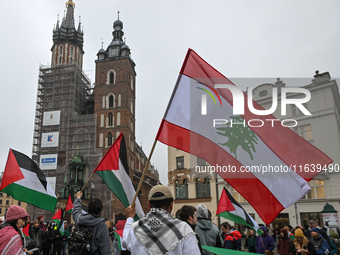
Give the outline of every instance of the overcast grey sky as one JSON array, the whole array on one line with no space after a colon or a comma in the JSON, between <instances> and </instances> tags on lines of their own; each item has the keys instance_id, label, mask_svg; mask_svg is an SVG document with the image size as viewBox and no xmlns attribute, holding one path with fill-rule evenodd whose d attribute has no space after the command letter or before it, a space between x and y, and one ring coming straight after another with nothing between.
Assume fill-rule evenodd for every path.
<instances>
[{"instance_id":1,"label":"overcast grey sky","mask_svg":"<svg viewBox=\"0 0 340 255\"><path fill-rule=\"evenodd\" d=\"M96 55L101 46L102 37L105 49L112 40L113 23L117 18L117 10L120 9L120 18L123 22L126 42L132 50L132 57L136 64L137 79L136 84L136 141L141 145L148 156L183 61L188 48L192 48L204 59L227 77L273 77L273 82L280 76L284 82L284 77L313 77L316 69L322 72L329 71L332 77L340 77L339 61L340 53L340 0L309 0L295 1L291 0L279 1L266 0L249 1L223 0L219 1L187 0L159 1L153 0L105 1L75 0L76 7L74 12L77 26L80 14L85 36L84 70L93 84ZM65 8L65 0L37 0L25 1L14 0L0 2L2 13L0 17L1 50L0 71L2 94L0 102L0 171L4 170L9 148L13 148L31 156L39 63L45 65L50 64L53 26L56 22L58 13L62 18ZM157 143L152 161L159 170L161 181L167 185L167 149L165 145Z\"/></svg>"}]
</instances>

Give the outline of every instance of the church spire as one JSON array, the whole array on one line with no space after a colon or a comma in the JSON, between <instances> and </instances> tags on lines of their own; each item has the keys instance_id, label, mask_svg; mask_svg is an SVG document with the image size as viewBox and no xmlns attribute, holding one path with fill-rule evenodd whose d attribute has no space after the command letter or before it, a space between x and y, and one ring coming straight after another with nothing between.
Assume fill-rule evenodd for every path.
<instances>
[{"instance_id":1,"label":"church spire","mask_svg":"<svg viewBox=\"0 0 340 255\"><path fill-rule=\"evenodd\" d=\"M74 19L74 13L75 3L71 0L67 2L66 3L67 11L65 20L64 25L67 28L75 28Z\"/></svg>"}]
</instances>

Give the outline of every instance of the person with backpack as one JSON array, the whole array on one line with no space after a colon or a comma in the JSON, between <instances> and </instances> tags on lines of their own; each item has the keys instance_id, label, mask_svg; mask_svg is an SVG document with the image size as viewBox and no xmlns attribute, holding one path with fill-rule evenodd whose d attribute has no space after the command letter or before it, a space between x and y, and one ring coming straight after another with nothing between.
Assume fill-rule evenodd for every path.
<instances>
[{"instance_id":1,"label":"person with backpack","mask_svg":"<svg viewBox=\"0 0 340 255\"><path fill-rule=\"evenodd\" d=\"M82 203L81 198L83 193L80 190L77 194L77 197L74 202L72 215L75 222L76 226L69 238L68 249L68 255L84 255L88 254L95 255L112 255L110 239L107 226L105 223L104 219L100 217L101 212L103 206L101 200L97 198L91 198L91 199L88 205L88 214L83 214L81 207Z\"/></svg>"},{"instance_id":2,"label":"person with backpack","mask_svg":"<svg viewBox=\"0 0 340 255\"><path fill-rule=\"evenodd\" d=\"M329 246L327 241L323 238L320 232L320 229L315 227L316 228L312 228L311 233L312 239L311 237L310 242L312 242L318 255L328 255L330 251L330 246Z\"/></svg>"},{"instance_id":3,"label":"person with backpack","mask_svg":"<svg viewBox=\"0 0 340 255\"><path fill-rule=\"evenodd\" d=\"M263 233L261 235L257 236L257 238L255 242L257 253L262 254L269 254L273 255L273 251L275 247L275 244L273 238L267 234L267 230L266 227L262 226L259 228L261 229Z\"/></svg>"},{"instance_id":4,"label":"person with backpack","mask_svg":"<svg viewBox=\"0 0 340 255\"><path fill-rule=\"evenodd\" d=\"M224 234L224 248L228 249L237 250L241 251L241 233L238 231L227 222L223 222L221 225L221 229L223 234Z\"/></svg>"}]
</instances>

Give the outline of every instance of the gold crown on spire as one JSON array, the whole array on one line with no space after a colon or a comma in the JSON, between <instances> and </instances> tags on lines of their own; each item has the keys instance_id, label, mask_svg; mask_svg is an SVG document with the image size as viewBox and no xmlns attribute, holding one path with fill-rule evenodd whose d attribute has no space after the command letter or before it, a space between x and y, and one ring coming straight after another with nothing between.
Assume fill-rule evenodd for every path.
<instances>
[{"instance_id":1,"label":"gold crown on spire","mask_svg":"<svg viewBox=\"0 0 340 255\"><path fill-rule=\"evenodd\" d=\"M69 1L67 1L65 5L66 5L66 7L70 5L72 5L75 9L75 3L71 0Z\"/></svg>"}]
</instances>

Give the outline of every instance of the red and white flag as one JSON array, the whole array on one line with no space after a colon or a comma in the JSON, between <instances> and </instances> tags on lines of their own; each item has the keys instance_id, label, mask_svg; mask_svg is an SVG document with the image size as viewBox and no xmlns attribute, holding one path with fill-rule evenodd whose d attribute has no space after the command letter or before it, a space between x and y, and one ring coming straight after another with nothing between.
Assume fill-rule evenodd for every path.
<instances>
[{"instance_id":1,"label":"red and white flag","mask_svg":"<svg viewBox=\"0 0 340 255\"><path fill-rule=\"evenodd\" d=\"M251 113L246 105L244 115L233 115L233 100L231 92L224 88L216 88L214 84L234 84L206 62L195 52L189 49L171 98L159 129L156 139L167 145L177 148L201 158L210 163L218 173L222 177L240 193L254 208L266 224L271 223L280 212L302 198L310 189L307 182L316 176L318 172L302 171L297 166L313 165L319 164L323 166L330 164L333 160L288 128L282 126L280 122L274 121L274 127L265 119L277 119L271 115L259 116ZM231 121L239 123L246 122L252 119L259 119L269 124L259 127L250 127L239 124L230 125ZM215 119L226 119L229 123L222 125L214 125ZM251 172L244 167L255 167L260 172ZM263 110L263 108L253 101L254 108ZM204 93L207 95L206 105L202 105ZM207 111L204 115L202 111L203 107ZM245 102L247 102L247 97L244 93Z\"/></svg>"}]
</instances>

